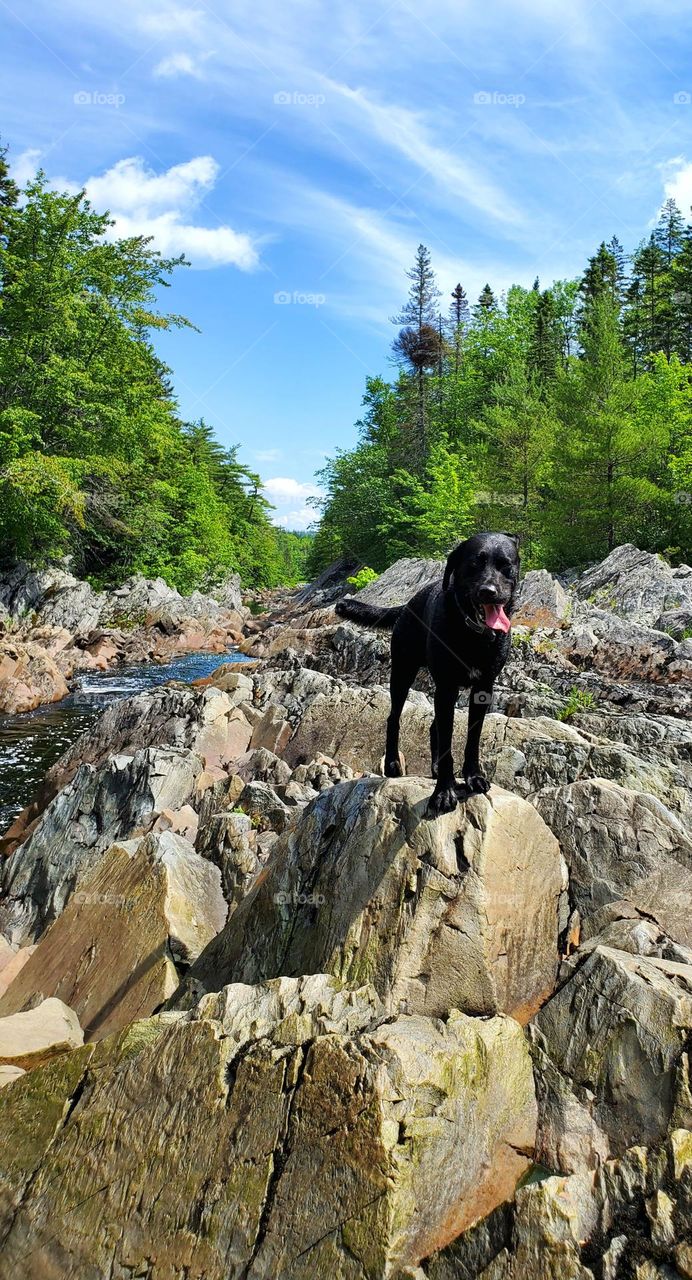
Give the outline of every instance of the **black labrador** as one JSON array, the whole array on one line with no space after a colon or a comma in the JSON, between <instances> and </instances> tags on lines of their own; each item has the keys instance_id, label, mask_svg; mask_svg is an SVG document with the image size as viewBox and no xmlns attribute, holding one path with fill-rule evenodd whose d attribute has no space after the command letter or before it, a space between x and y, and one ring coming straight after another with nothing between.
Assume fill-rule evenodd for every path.
<instances>
[{"instance_id":1,"label":"black labrador","mask_svg":"<svg viewBox=\"0 0 692 1280\"><path fill-rule=\"evenodd\" d=\"M384 763L384 776L395 777L404 773L399 752L400 717L409 691L420 668L426 666L435 684L434 719L430 733L433 776L437 782L428 807L434 815L452 811L460 800L475 792L487 792L490 786L479 765L479 745L483 723L492 699L494 682L507 661L511 643L510 622L519 576L518 537L504 533L479 533L460 544L448 557L442 582L425 586L403 607L379 608L347 597L337 602L336 613L366 625L392 628L391 711L388 719ZM464 787L460 790L456 784L452 747L454 712L460 688L470 688L467 738L463 768Z\"/></svg>"}]
</instances>

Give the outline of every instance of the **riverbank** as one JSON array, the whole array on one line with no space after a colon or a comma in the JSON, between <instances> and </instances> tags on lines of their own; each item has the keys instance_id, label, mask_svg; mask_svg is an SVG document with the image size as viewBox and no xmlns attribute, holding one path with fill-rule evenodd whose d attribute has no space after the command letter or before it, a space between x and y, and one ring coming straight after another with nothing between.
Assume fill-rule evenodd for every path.
<instances>
[{"instance_id":1,"label":"riverbank","mask_svg":"<svg viewBox=\"0 0 692 1280\"><path fill-rule=\"evenodd\" d=\"M171 664L181 655L204 651L223 655L255 628L249 611L242 603L238 575L232 575L209 595L196 591L184 597L160 579L149 580L137 575L109 592L98 592L60 566L37 570L19 563L0 573L0 714L19 714L65 699L76 676L85 672L95 672L147 663Z\"/></svg>"},{"instance_id":2,"label":"riverbank","mask_svg":"<svg viewBox=\"0 0 692 1280\"><path fill-rule=\"evenodd\" d=\"M146 663L120 666L108 672L84 673L73 678L73 687L64 699L29 712L12 715L0 715L0 838L25 806L31 804L47 771L112 703L159 686L171 680L187 684L210 675L219 665L220 656L239 661L244 659L235 649L225 655L202 653L184 654L168 663Z\"/></svg>"}]
</instances>

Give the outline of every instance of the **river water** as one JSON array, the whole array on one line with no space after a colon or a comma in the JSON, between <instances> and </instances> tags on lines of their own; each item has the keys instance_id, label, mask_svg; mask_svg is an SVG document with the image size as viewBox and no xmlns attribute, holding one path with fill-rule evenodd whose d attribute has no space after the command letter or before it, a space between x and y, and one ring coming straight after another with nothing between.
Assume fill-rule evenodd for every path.
<instances>
[{"instance_id":1,"label":"river water","mask_svg":"<svg viewBox=\"0 0 692 1280\"><path fill-rule=\"evenodd\" d=\"M205 653L186 654L165 665L150 663L118 668L104 673L86 673L78 677L70 695L61 702L42 707L33 712L11 716L0 716L0 835L13 819L34 797L45 772L105 708L115 701L155 687L173 679L187 683L209 674L227 659L243 660L243 656L235 651L226 655Z\"/></svg>"}]
</instances>

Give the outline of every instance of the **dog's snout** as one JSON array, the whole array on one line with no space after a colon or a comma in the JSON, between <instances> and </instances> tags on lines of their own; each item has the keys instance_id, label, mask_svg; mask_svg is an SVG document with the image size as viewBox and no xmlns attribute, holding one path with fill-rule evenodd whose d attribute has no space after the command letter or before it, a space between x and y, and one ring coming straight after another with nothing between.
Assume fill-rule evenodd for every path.
<instances>
[{"instance_id":1,"label":"dog's snout","mask_svg":"<svg viewBox=\"0 0 692 1280\"><path fill-rule=\"evenodd\" d=\"M479 588L478 595L480 602L485 603L491 603L498 599L499 592L497 586L491 583L485 583Z\"/></svg>"}]
</instances>

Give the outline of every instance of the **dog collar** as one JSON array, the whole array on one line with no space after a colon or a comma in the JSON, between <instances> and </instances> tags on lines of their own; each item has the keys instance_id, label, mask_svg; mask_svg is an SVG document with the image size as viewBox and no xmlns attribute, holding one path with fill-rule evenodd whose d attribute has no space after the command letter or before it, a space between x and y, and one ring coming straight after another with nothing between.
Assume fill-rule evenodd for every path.
<instances>
[{"instance_id":1,"label":"dog collar","mask_svg":"<svg viewBox=\"0 0 692 1280\"><path fill-rule=\"evenodd\" d=\"M468 628L479 634L483 634L486 629L485 626L469 616L462 608L453 590L451 594L453 602L461 616L464 623ZM495 632L491 632L492 639L495 639Z\"/></svg>"}]
</instances>

